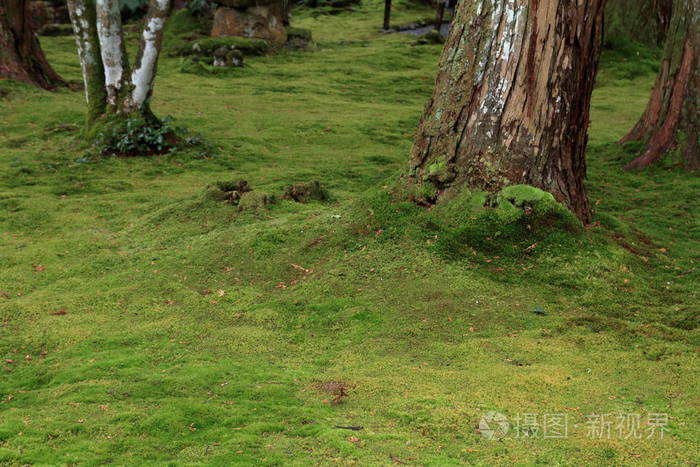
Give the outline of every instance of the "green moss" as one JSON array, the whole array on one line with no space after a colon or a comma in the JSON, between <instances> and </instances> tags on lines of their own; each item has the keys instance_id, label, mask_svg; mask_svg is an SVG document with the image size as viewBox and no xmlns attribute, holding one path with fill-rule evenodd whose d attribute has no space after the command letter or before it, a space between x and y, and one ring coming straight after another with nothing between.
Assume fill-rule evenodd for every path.
<instances>
[{"instance_id":1,"label":"green moss","mask_svg":"<svg viewBox=\"0 0 700 467\"><path fill-rule=\"evenodd\" d=\"M545 226L519 238L481 192L464 193L431 209L410 202L389 183L405 167L415 129L434 83L440 47L407 47L413 37L379 33L383 2L366 0L358 12L315 18L308 9L295 9L293 24L314 30L318 53L289 53L249 58L250 68L230 79L179 74L179 59L161 58L152 109L210 137L219 149L217 157L188 146L168 155L145 158L84 158L89 142L67 132L46 132L58 124L82 125L86 111L82 93L64 90L49 93L23 86L0 104L0 411L0 464L29 465L326 465L542 465L683 464L697 457L700 429L695 422L700 380L698 309L700 177L683 171L676 155L641 173L621 170L634 155L634 146L613 144L635 123L648 101L655 75L598 83L592 105L587 188L599 224L574 232ZM247 179L256 190L277 194L300 180L317 180L334 194L335 203L280 203L259 214L201 198L206 181ZM522 413L567 413L570 431L567 439L514 438L514 427L503 442L487 441L475 430L484 412L497 410L513 420ZM589 439L586 415L640 413L642 427L648 413L670 414L664 439L603 438ZM48 60L66 80L82 80L72 37L41 38ZM396 23L432 15L430 7L394 1ZM339 405L317 386L328 381L348 382L348 394ZM484 230L459 237L461 227L479 228L483 214ZM364 430L351 433L335 426L362 425ZM442 243L454 231L454 244Z\"/></svg>"},{"instance_id":2,"label":"green moss","mask_svg":"<svg viewBox=\"0 0 700 467\"><path fill-rule=\"evenodd\" d=\"M310 201L326 201L330 199L330 194L321 185L319 181L313 181L309 182L304 182L291 185L286 188L282 199L303 203L306 203Z\"/></svg>"},{"instance_id":3,"label":"green moss","mask_svg":"<svg viewBox=\"0 0 700 467\"><path fill-rule=\"evenodd\" d=\"M266 212L272 204L273 204L277 201L273 195L259 191L250 191L242 195L238 203L238 207L240 211Z\"/></svg>"},{"instance_id":4,"label":"green moss","mask_svg":"<svg viewBox=\"0 0 700 467\"><path fill-rule=\"evenodd\" d=\"M257 56L264 55L270 51L270 46L268 42L261 39L238 37L223 37L219 38L204 38L182 43L172 49L172 55L183 56L213 56L216 50L224 47L237 49L247 56Z\"/></svg>"},{"instance_id":5,"label":"green moss","mask_svg":"<svg viewBox=\"0 0 700 467\"><path fill-rule=\"evenodd\" d=\"M243 194L251 191L251 190L246 180L237 180L233 181L220 181L207 185L203 190L203 196L205 199L237 205L240 201Z\"/></svg>"},{"instance_id":6,"label":"green moss","mask_svg":"<svg viewBox=\"0 0 700 467\"><path fill-rule=\"evenodd\" d=\"M168 41L177 39L179 36L195 34L207 34L211 30L212 20L201 16L194 15L190 10L185 8L173 12L166 23L164 34Z\"/></svg>"},{"instance_id":7,"label":"green moss","mask_svg":"<svg viewBox=\"0 0 700 467\"><path fill-rule=\"evenodd\" d=\"M288 36L288 40L298 39L306 41L312 41L312 31L308 29L301 28L289 26L285 28Z\"/></svg>"}]
</instances>

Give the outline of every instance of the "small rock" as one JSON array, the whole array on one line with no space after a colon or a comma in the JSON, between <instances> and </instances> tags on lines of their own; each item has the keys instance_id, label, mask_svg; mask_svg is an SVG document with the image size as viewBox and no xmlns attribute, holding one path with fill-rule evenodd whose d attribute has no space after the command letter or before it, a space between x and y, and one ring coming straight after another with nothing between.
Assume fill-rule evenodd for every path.
<instances>
[{"instance_id":1,"label":"small rock","mask_svg":"<svg viewBox=\"0 0 700 467\"><path fill-rule=\"evenodd\" d=\"M291 185L284 192L283 199L303 203L313 200L324 201L329 199L328 193L323 189L318 181L313 181L309 182L305 182Z\"/></svg>"},{"instance_id":2,"label":"small rock","mask_svg":"<svg viewBox=\"0 0 700 467\"><path fill-rule=\"evenodd\" d=\"M272 203L273 205L275 201L274 196L263 192L251 191L242 195L238 204L240 211L249 210L258 211L266 211Z\"/></svg>"}]
</instances>

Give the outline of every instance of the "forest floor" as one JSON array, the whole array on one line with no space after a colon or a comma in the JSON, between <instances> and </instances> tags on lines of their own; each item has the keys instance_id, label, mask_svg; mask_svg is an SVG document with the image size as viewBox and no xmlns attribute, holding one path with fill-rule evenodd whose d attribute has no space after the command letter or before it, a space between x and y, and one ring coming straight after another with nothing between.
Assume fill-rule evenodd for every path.
<instances>
[{"instance_id":1,"label":"forest floor","mask_svg":"<svg viewBox=\"0 0 700 467\"><path fill-rule=\"evenodd\" d=\"M640 147L614 145L642 112L654 78L656 53L628 46L605 54L592 109L588 187L597 222L579 232L549 233L534 239L490 239L470 245L442 244L421 209L404 203L392 204L384 189L404 169L417 123L434 81L441 46L410 46L411 35L378 33L382 6L375 0L355 12L331 16L296 15L295 25L313 30L317 48L248 60L249 67L218 77L181 73L178 58L162 59L153 110L202 135L218 147L215 155L194 149L150 158L95 158L75 131L85 119L81 92L44 92L2 82L11 95L0 103L0 464L5 465L461 465L697 465L700 440L700 176L682 171L676 154L649 170L631 173L621 170ZM288 184L318 179L332 194L332 201L303 204L284 201L253 213L201 197L208 183L243 178L256 190L279 195ZM43 40L49 60L69 80L81 79L72 37ZM510 430L503 439L489 440L479 430L480 419L492 410L510 420ZM427 16L399 4L397 21ZM555 420L566 421L567 436L555 429Z\"/></svg>"}]
</instances>

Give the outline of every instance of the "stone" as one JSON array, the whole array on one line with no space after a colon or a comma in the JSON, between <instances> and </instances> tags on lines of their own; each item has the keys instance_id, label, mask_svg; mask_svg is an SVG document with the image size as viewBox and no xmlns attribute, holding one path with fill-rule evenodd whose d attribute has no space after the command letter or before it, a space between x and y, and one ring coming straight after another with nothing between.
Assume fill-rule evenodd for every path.
<instances>
[{"instance_id":1,"label":"stone","mask_svg":"<svg viewBox=\"0 0 700 467\"><path fill-rule=\"evenodd\" d=\"M225 47L221 47L215 51L213 55L214 59L213 62L213 66L220 67L243 67L244 55L238 50L234 48Z\"/></svg>"},{"instance_id":2,"label":"stone","mask_svg":"<svg viewBox=\"0 0 700 467\"><path fill-rule=\"evenodd\" d=\"M298 28L294 27L288 27L286 28L288 39L287 37L287 42L284 47L291 50L303 50L308 48L312 42L312 32L307 29Z\"/></svg>"},{"instance_id":3,"label":"stone","mask_svg":"<svg viewBox=\"0 0 700 467\"><path fill-rule=\"evenodd\" d=\"M324 201L329 199L329 195L322 187L318 181L312 181L310 182L306 182L290 185L285 191L282 199L302 203L306 203L312 200Z\"/></svg>"},{"instance_id":4,"label":"stone","mask_svg":"<svg viewBox=\"0 0 700 467\"><path fill-rule=\"evenodd\" d=\"M267 5L258 5L243 9L223 7L218 8L215 13L211 37L241 36L240 37L264 39L277 44L284 44L287 40L287 34L283 22L283 4L278 2Z\"/></svg>"},{"instance_id":5,"label":"stone","mask_svg":"<svg viewBox=\"0 0 700 467\"><path fill-rule=\"evenodd\" d=\"M235 181L224 181L218 182L208 185L204 188L204 198L236 205L238 204L243 194L252 191L246 180L237 180Z\"/></svg>"},{"instance_id":6,"label":"stone","mask_svg":"<svg viewBox=\"0 0 700 467\"><path fill-rule=\"evenodd\" d=\"M251 191L243 194L240 198L238 205L239 211L248 211L263 212L267 211L270 206L275 203L275 197L267 193L255 191Z\"/></svg>"}]
</instances>

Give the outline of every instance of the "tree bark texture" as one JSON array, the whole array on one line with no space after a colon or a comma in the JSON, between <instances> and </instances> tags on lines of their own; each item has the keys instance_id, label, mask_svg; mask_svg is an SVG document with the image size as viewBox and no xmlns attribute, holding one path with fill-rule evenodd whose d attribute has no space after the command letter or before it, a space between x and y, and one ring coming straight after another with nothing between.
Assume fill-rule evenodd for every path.
<instances>
[{"instance_id":1,"label":"tree bark texture","mask_svg":"<svg viewBox=\"0 0 700 467\"><path fill-rule=\"evenodd\" d=\"M152 93L163 36L163 29L171 8L172 0L150 0L144 23L140 44L133 70L129 65L124 43L118 0L67 0L75 35L85 84L88 107L88 125L92 125L103 115L127 116L137 113L148 118L152 117L149 104Z\"/></svg>"},{"instance_id":2,"label":"tree bark texture","mask_svg":"<svg viewBox=\"0 0 700 467\"><path fill-rule=\"evenodd\" d=\"M0 0L0 77L32 84L44 89L53 89L67 84L53 69L47 61L36 36L32 30L28 0Z\"/></svg>"},{"instance_id":3,"label":"tree bark texture","mask_svg":"<svg viewBox=\"0 0 700 467\"><path fill-rule=\"evenodd\" d=\"M687 169L692 170L700 170L699 136L700 82L700 0L674 0L673 13L660 70L648 106L639 121L620 142L642 141L646 143L645 152L626 166L629 170L647 167L657 161L667 152L679 146Z\"/></svg>"},{"instance_id":4,"label":"tree bark texture","mask_svg":"<svg viewBox=\"0 0 700 467\"><path fill-rule=\"evenodd\" d=\"M508 185L523 184L531 185L552 193L557 200L565 204L585 223L590 220L590 209L583 184L586 173L585 155L590 102L600 52L605 0L476 0L458 2L450 32L443 51L434 92L424 111L410 158L409 182L419 188L429 183L435 190L416 190L425 198L417 202L432 204L449 198L461 190L471 188L494 192Z\"/></svg>"}]
</instances>

